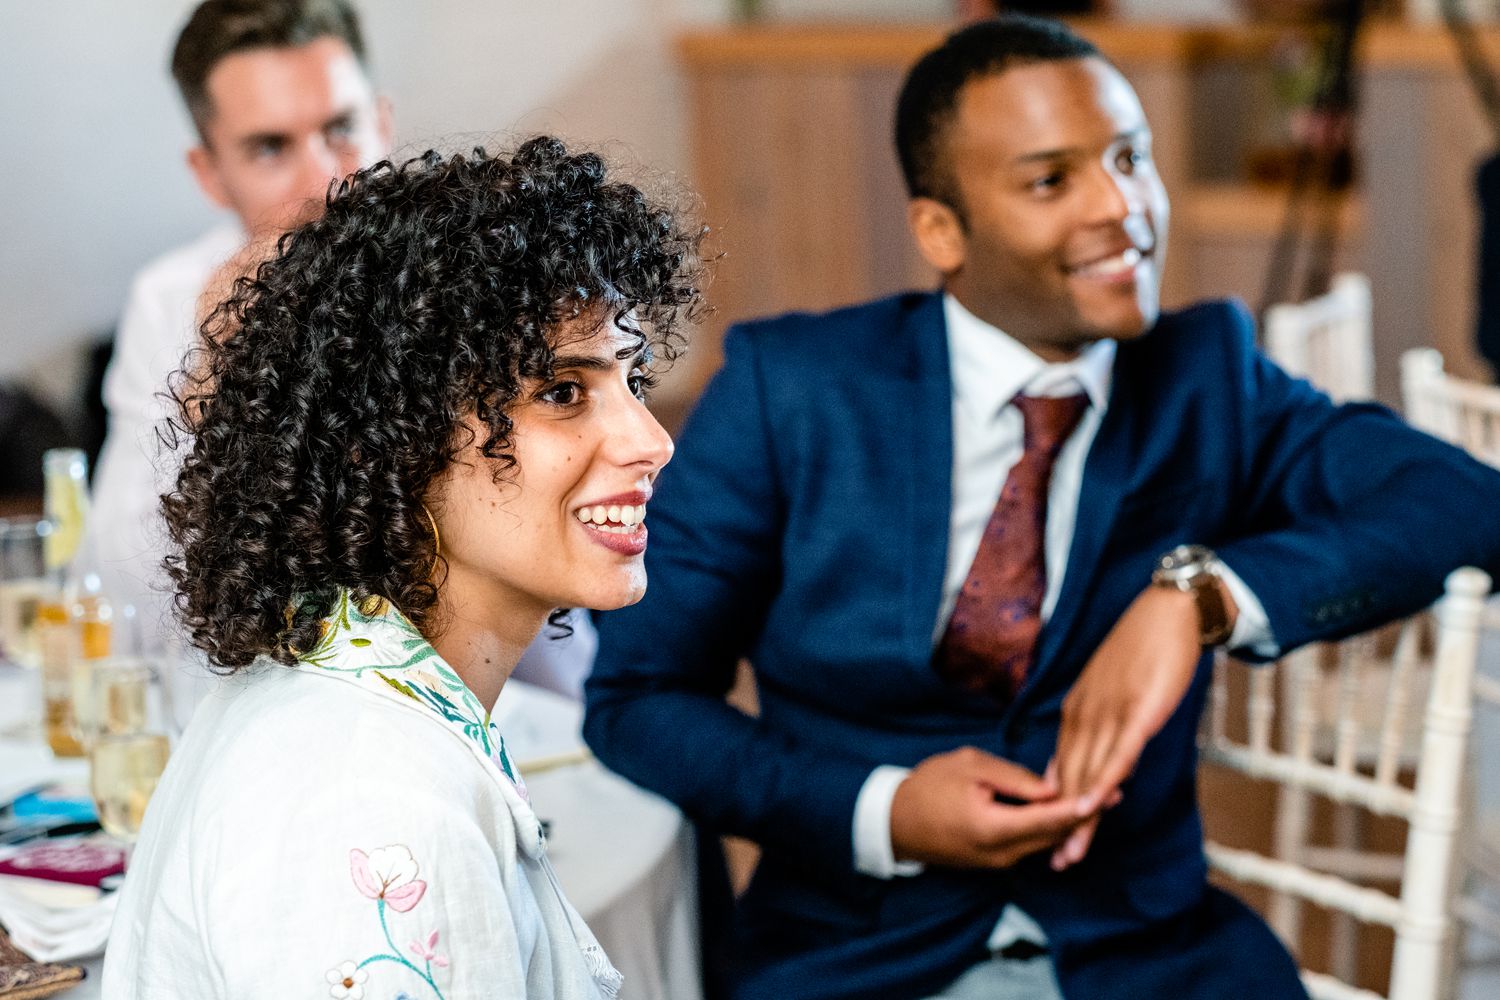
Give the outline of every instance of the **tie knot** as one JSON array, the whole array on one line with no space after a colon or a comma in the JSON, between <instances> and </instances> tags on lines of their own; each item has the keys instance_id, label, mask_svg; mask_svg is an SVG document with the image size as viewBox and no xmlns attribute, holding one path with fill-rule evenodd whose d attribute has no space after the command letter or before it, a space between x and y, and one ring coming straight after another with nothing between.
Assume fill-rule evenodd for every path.
<instances>
[{"instance_id":1,"label":"tie knot","mask_svg":"<svg viewBox=\"0 0 1500 1000\"><path fill-rule=\"evenodd\" d=\"M1024 450L1029 453L1038 450L1051 453L1058 451L1076 426L1089 402L1088 395L1081 393L1062 397L1050 397L1017 395L1013 402L1022 414L1024 425Z\"/></svg>"}]
</instances>

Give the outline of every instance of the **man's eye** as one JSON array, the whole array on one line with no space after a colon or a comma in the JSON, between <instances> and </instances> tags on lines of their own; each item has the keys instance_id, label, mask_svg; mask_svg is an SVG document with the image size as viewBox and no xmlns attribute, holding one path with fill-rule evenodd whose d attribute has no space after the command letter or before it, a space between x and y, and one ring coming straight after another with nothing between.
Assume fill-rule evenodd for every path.
<instances>
[{"instance_id":1,"label":"man's eye","mask_svg":"<svg viewBox=\"0 0 1500 1000\"><path fill-rule=\"evenodd\" d=\"M1033 180L1029 185L1032 190L1039 193L1050 193L1055 191L1063 185L1065 178L1063 172L1053 172Z\"/></svg>"},{"instance_id":2,"label":"man's eye","mask_svg":"<svg viewBox=\"0 0 1500 1000\"><path fill-rule=\"evenodd\" d=\"M255 144L252 155L257 159L265 160L277 158L284 152L285 144L279 140L263 140Z\"/></svg>"},{"instance_id":3,"label":"man's eye","mask_svg":"<svg viewBox=\"0 0 1500 1000\"><path fill-rule=\"evenodd\" d=\"M1146 161L1145 153L1135 149L1124 149L1116 157L1117 168L1123 173L1130 174L1135 172L1136 168Z\"/></svg>"},{"instance_id":4,"label":"man's eye","mask_svg":"<svg viewBox=\"0 0 1500 1000\"><path fill-rule=\"evenodd\" d=\"M338 122L328 126L325 130L325 134L326 138L332 141L348 141L352 136L354 132L354 126L352 122Z\"/></svg>"},{"instance_id":5,"label":"man's eye","mask_svg":"<svg viewBox=\"0 0 1500 1000\"><path fill-rule=\"evenodd\" d=\"M541 392L538 397L544 402L557 406L571 406L581 401L583 388L578 382L568 381L557 383Z\"/></svg>"}]
</instances>

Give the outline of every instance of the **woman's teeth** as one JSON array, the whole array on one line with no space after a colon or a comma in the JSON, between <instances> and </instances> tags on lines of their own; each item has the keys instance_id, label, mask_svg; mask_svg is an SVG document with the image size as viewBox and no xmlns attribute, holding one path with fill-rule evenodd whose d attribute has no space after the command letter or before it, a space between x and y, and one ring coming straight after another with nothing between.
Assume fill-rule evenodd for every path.
<instances>
[{"instance_id":1,"label":"woman's teeth","mask_svg":"<svg viewBox=\"0 0 1500 1000\"><path fill-rule=\"evenodd\" d=\"M631 533L645 518L645 505L630 505L620 506L591 505L576 510L575 515L581 523L591 524L602 530L614 533Z\"/></svg>"}]
</instances>

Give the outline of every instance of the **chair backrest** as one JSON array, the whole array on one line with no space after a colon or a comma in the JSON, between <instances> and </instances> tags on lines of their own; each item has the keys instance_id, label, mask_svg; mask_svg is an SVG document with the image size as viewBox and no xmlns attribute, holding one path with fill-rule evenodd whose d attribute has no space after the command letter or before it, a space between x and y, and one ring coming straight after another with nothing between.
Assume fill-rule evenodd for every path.
<instances>
[{"instance_id":1,"label":"chair backrest","mask_svg":"<svg viewBox=\"0 0 1500 1000\"><path fill-rule=\"evenodd\" d=\"M1399 897L1297 863L1209 842L1205 847L1211 865L1233 878L1395 929L1396 938L1389 995L1400 1000L1435 1000L1439 993L1449 928L1448 900L1455 855L1480 618L1491 580L1481 569L1463 568L1449 575L1444 596L1431 611L1403 622L1392 653L1380 655L1376 643L1355 637L1350 654L1337 656L1341 687L1350 694L1383 684L1383 710L1376 715L1374 739L1362 731L1366 718L1355 698L1319 699L1313 693L1321 684L1319 656L1291 655L1275 666L1251 667L1225 660L1218 666L1202 741L1203 759L1255 777L1404 820L1409 826ZM1377 995L1321 974L1302 974L1310 993L1320 1000L1377 1000ZM1241 728L1228 725L1228 670L1250 671L1244 739L1232 738ZM1419 747L1409 753L1404 746L1412 688L1420 683L1427 687ZM1277 676L1293 690L1279 703L1294 707L1290 725L1277 726ZM1400 763L1415 761L1415 787L1402 784ZM1416 669L1428 648L1433 649L1431 672ZM1334 733L1334 746L1318 746L1318 733ZM1373 757L1360 748L1376 746Z\"/></svg>"},{"instance_id":2,"label":"chair backrest","mask_svg":"<svg viewBox=\"0 0 1500 1000\"><path fill-rule=\"evenodd\" d=\"M1445 373L1443 356L1429 347L1405 351L1401 360L1403 403L1406 418L1413 426L1465 449L1482 461L1500 468L1500 388L1456 377Z\"/></svg>"},{"instance_id":3,"label":"chair backrest","mask_svg":"<svg viewBox=\"0 0 1500 1000\"><path fill-rule=\"evenodd\" d=\"M1345 273L1335 276L1330 292L1302 303L1273 305L1265 315L1265 342L1267 354L1288 373L1307 379L1339 402L1373 399L1372 303L1370 282L1363 274Z\"/></svg>"}]
</instances>

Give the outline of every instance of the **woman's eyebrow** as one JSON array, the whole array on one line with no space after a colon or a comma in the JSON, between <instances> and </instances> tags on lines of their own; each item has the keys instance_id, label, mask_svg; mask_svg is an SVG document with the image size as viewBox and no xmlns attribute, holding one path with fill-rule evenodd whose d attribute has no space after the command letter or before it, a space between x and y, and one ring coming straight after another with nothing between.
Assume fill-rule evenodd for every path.
<instances>
[{"instance_id":1,"label":"woman's eyebrow","mask_svg":"<svg viewBox=\"0 0 1500 1000\"><path fill-rule=\"evenodd\" d=\"M565 370L606 371L615 369L624 358L598 355L557 355L553 362L553 369L558 371ZM652 352L648 346L643 346L628 358L632 367L650 363Z\"/></svg>"},{"instance_id":2,"label":"woman's eyebrow","mask_svg":"<svg viewBox=\"0 0 1500 1000\"><path fill-rule=\"evenodd\" d=\"M591 371L608 370L615 368L618 363L615 359L594 355L559 355L554 358L553 365L554 370L587 370Z\"/></svg>"}]
</instances>

